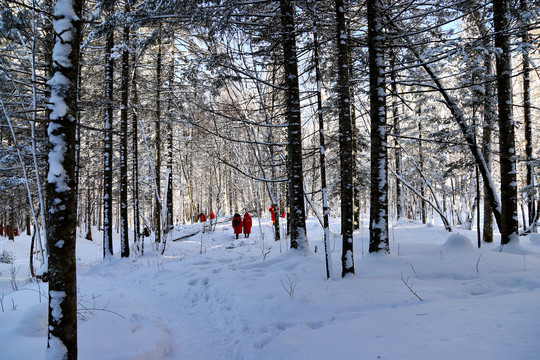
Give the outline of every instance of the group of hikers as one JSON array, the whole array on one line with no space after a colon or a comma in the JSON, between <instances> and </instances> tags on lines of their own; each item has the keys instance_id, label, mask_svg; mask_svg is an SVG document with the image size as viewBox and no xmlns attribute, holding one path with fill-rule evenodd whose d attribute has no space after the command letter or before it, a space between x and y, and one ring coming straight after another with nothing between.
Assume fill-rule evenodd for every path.
<instances>
[{"instance_id":1,"label":"group of hikers","mask_svg":"<svg viewBox=\"0 0 540 360\"><path fill-rule=\"evenodd\" d=\"M199 220L200 222L203 226L203 231L204 233L207 227L208 227L209 230L211 230L215 223L215 216L213 212L214 211L210 211L209 216L208 214L209 223L207 223L207 218L205 214L204 213L200 213L199 216Z\"/></svg>"},{"instance_id":2,"label":"group of hikers","mask_svg":"<svg viewBox=\"0 0 540 360\"><path fill-rule=\"evenodd\" d=\"M235 213L232 219L232 224L234 233L237 239L239 238L239 234L243 233L245 238L249 238L251 232L252 224L252 219L249 213L246 211L243 217L238 213ZM211 230L215 223L215 216L212 210L208 216L209 223L207 223L207 216L203 213L199 213L199 220L203 227L203 233L207 228ZM279 210L274 209L272 205L269 210L271 214L272 224L274 224L276 215L279 214ZM285 218L285 213L281 210L281 217Z\"/></svg>"},{"instance_id":3,"label":"group of hikers","mask_svg":"<svg viewBox=\"0 0 540 360\"><path fill-rule=\"evenodd\" d=\"M233 229L237 239L239 238L239 234L243 232L245 238L249 238L250 232L251 234L252 223L252 219L249 213L247 211L244 215L243 220L240 214L236 213L235 213L233 217L232 222Z\"/></svg>"},{"instance_id":4,"label":"group of hikers","mask_svg":"<svg viewBox=\"0 0 540 360\"><path fill-rule=\"evenodd\" d=\"M243 220L240 214L236 213L233 217L232 222L233 229L237 239L243 231L245 238L249 238L249 234L251 233L252 223L252 219L249 213L247 211L244 215ZM203 227L203 233L206 229L211 230L215 222L215 216L212 210L207 217L204 213L199 213L199 220ZM206 221L209 220L209 223Z\"/></svg>"}]
</instances>

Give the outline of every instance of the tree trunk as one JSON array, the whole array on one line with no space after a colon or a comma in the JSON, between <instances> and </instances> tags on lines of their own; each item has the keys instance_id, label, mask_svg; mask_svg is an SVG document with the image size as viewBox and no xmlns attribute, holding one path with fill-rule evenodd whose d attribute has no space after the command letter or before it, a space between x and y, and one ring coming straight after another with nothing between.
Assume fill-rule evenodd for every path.
<instances>
[{"instance_id":1,"label":"tree trunk","mask_svg":"<svg viewBox=\"0 0 540 360\"><path fill-rule=\"evenodd\" d=\"M92 215L91 202L91 198L90 194L91 194L90 188L87 188L86 203L86 229L85 239L88 240L92 241L92 230L91 232L92 224Z\"/></svg>"},{"instance_id":2,"label":"tree trunk","mask_svg":"<svg viewBox=\"0 0 540 360\"><path fill-rule=\"evenodd\" d=\"M530 61L528 52L529 48L523 50L522 58L523 86L523 110L524 116L525 138L526 165L527 169L526 178L527 192L528 218L528 222L531 232L535 231L535 227L534 220L536 211L535 206L535 192L533 154L533 131L531 111L530 84ZM529 44L530 40L528 30L528 20L523 20L523 30L521 36L523 43ZM527 0L520 0L520 10L524 13L526 13L528 9ZM525 223L523 227L527 227Z\"/></svg>"},{"instance_id":3,"label":"tree trunk","mask_svg":"<svg viewBox=\"0 0 540 360\"><path fill-rule=\"evenodd\" d=\"M393 71L391 73L392 108L393 128L393 132L395 135L394 145L395 149L394 151L395 171L397 175L396 178L395 189L396 199L396 217L399 221L403 214L403 187L400 178L402 175L402 153L398 139L400 135L400 128L397 85L396 78L396 73L394 70L395 66L393 58L391 60L391 67Z\"/></svg>"},{"instance_id":4,"label":"tree trunk","mask_svg":"<svg viewBox=\"0 0 540 360\"><path fill-rule=\"evenodd\" d=\"M492 159L491 151L492 145L492 132L495 121L495 95L493 81L493 66L492 57L488 55L484 62L486 69L485 94L483 104L484 110L483 117L482 152L487 166L487 170L491 173ZM493 243L493 213L486 184L484 181L484 212L483 237L483 241L489 243Z\"/></svg>"},{"instance_id":5,"label":"tree trunk","mask_svg":"<svg viewBox=\"0 0 540 360\"><path fill-rule=\"evenodd\" d=\"M51 90L49 124L49 170L47 178L48 214L48 267L49 295L47 358L77 360L77 309L76 264L75 252L76 246L76 217L77 209L75 189L75 137L76 125L74 120L77 113L77 75L79 60L79 47L81 36L81 18L82 0L73 0L73 2L63 1L55 7L55 39L56 45L53 51L53 74L49 84Z\"/></svg>"},{"instance_id":6,"label":"tree trunk","mask_svg":"<svg viewBox=\"0 0 540 360\"><path fill-rule=\"evenodd\" d=\"M286 112L285 116L288 124L288 143L287 147L288 153L287 160L288 180L288 184L290 211L289 221L291 233L291 248L307 250L308 241L306 232L305 217L304 195L303 193L304 185L302 163L302 141L300 103L298 73L298 62L296 48L294 11L293 2L290 0L280 0L281 22L283 34L282 45L283 45L285 90L286 94Z\"/></svg>"},{"instance_id":7,"label":"tree trunk","mask_svg":"<svg viewBox=\"0 0 540 360\"><path fill-rule=\"evenodd\" d=\"M272 180L277 180L277 166L275 160L274 132L272 127L269 127L268 133L269 153L269 157L271 169L271 176ZM275 181L270 184L267 184L267 187L272 204L270 205L277 209L278 199L278 185ZM281 237L279 223L279 218L276 226L274 222L274 241L280 241ZM272 91L271 98L271 114L274 114L275 110L276 103L277 91ZM275 84L276 82L276 67L273 63L272 70L272 83ZM268 116L266 119L268 124L272 124L272 116Z\"/></svg>"},{"instance_id":8,"label":"tree trunk","mask_svg":"<svg viewBox=\"0 0 540 360\"><path fill-rule=\"evenodd\" d=\"M113 205L112 198L113 176L113 109L113 83L114 77L113 75L114 61L112 57L112 51L114 44L114 35L113 31L109 31L106 36L107 40L105 54L106 59L105 68L105 98L106 102L104 132L104 147L103 154L104 158L103 207L103 254L104 258L109 255L113 255L112 230L113 222Z\"/></svg>"},{"instance_id":9,"label":"tree trunk","mask_svg":"<svg viewBox=\"0 0 540 360\"><path fill-rule=\"evenodd\" d=\"M424 151L422 143L423 132L422 131L422 123L423 122L419 121L418 126L418 130L419 132L418 137L418 141L419 163L418 161L419 170L423 175L424 171ZM427 213L425 197L426 196L425 191L425 186L424 181L420 181L420 190L421 198L420 202L421 206L421 219L423 224L427 224ZM418 118L421 119L421 108L419 108L418 114Z\"/></svg>"},{"instance_id":10,"label":"tree trunk","mask_svg":"<svg viewBox=\"0 0 540 360\"><path fill-rule=\"evenodd\" d=\"M387 152L387 137L385 91L384 79L382 38L381 7L379 0L367 0L368 28L368 43L369 59L371 138L371 187L370 210L370 239L369 252L383 251L389 254L388 219L388 195L387 172L388 165Z\"/></svg>"},{"instance_id":11,"label":"tree trunk","mask_svg":"<svg viewBox=\"0 0 540 360\"><path fill-rule=\"evenodd\" d=\"M9 198L9 221L8 226L9 230L7 235L9 240L15 241L14 240L15 219L14 208L13 194Z\"/></svg>"},{"instance_id":12,"label":"tree trunk","mask_svg":"<svg viewBox=\"0 0 540 360\"><path fill-rule=\"evenodd\" d=\"M340 187L341 207L342 260L342 278L350 273L354 274L353 240L354 222L354 152L352 126L350 112L350 92L349 69L349 55L348 38L345 17L345 10L343 0L335 0L337 29L338 69L339 124L340 162L341 167L340 171L341 179Z\"/></svg>"},{"instance_id":13,"label":"tree trunk","mask_svg":"<svg viewBox=\"0 0 540 360\"><path fill-rule=\"evenodd\" d=\"M321 183L321 188L323 208L323 241L325 252L325 262L327 279L330 279L333 275L330 244L329 217L329 210L327 194L326 165L325 154L326 150L324 128L323 108L322 101L322 90L320 67L318 29L318 19L315 0L311 0L313 8L313 26L314 48L314 65L316 74L317 94L317 109L319 128L319 139L320 155L319 159Z\"/></svg>"},{"instance_id":14,"label":"tree trunk","mask_svg":"<svg viewBox=\"0 0 540 360\"><path fill-rule=\"evenodd\" d=\"M350 113L352 137L352 143L353 151L352 149L353 183L353 230L360 230L360 194L359 171L356 160L359 148L358 129L356 123L355 99L354 86L350 85L352 79L354 79L352 62L350 52L352 40L351 39L351 30L349 25L347 25L348 44L347 45L349 54L347 56L349 72L349 87Z\"/></svg>"},{"instance_id":15,"label":"tree trunk","mask_svg":"<svg viewBox=\"0 0 540 360\"><path fill-rule=\"evenodd\" d=\"M30 236L31 234L31 225L30 214L28 213L26 213L25 219L26 235ZM37 225L35 228L38 229Z\"/></svg>"},{"instance_id":16,"label":"tree trunk","mask_svg":"<svg viewBox=\"0 0 540 360\"><path fill-rule=\"evenodd\" d=\"M120 225L121 257L129 257L130 252L128 230L128 170L128 118L129 84L129 53L128 49L130 30L129 25L124 25L123 34L124 48L122 54L121 92L121 103L120 146ZM129 13L129 3L125 2L125 12Z\"/></svg>"},{"instance_id":17,"label":"tree trunk","mask_svg":"<svg viewBox=\"0 0 540 360\"><path fill-rule=\"evenodd\" d=\"M154 227L155 243L161 243L161 217L162 205L159 197L161 193L161 172L160 174L161 166L161 96L162 74L162 44L161 39L162 33L161 30L158 39L158 50L156 62L156 88L155 135L155 184L156 188L154 214ZM161 23L160 25L160 31L161 29Z\"/></svg>"},{"instance_id":18,"label":"tree trunk","mask_svg":"<svg viewBox=\"0 0 540 360\"><path fill-rule=\"evenodd\" d=\"M515 136L512 108L512 84L511 79L512 71L509 26L511 18L510 0L493 0L495 39L495 47L502 51L496 56L496 62L499 117L499 139L501 186L501 220L500 229L502 246L513 240L518 241L517 193L516 159Z\"/></svg>"},{"instance_id":19,"label":"tree trunk","mask_svg":"<svg viewBox=\"0 0 540 360\"><path fill-rule=\"evenodd\" d=\"M138 100L137 70L133 69L132 86L132 102L134 110L132 114L132 156L133 200L133 215L134 219L133 223L135 248L138 253L142 255L144 252L144 241L140 236L140 217L139 194L138 167Z\"/></svg>"},{"instance_id":20,"label":"tree trunk","mask_svg":"<svg viewBox=\"0 0 540 360\"><path fill-rule=\"evenodd\" d=\"M172 109L173 93L174 71L175 70L174 63L174 46L171 47L169 77L168 100L168 112L167 135L167 172L168 176L166 194L167 203L166 222L166 231L167 233L173 229L173 157L173 120ZM171 42L174 42L174 37L172 37Z\"/></svg>"}]
</instances>

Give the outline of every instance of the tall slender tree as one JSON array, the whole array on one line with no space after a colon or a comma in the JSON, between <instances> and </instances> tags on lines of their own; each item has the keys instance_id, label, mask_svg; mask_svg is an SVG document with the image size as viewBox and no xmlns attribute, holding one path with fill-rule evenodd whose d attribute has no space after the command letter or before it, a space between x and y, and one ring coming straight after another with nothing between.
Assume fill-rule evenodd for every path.
<instances>
[{"instance_id":1,"label":"tall slender tree","mask_svg":"<svg viewBox=\"0 0 540 360\"><path fill-rule=\"evenodd\" d=\"M522 55L522 71L523 101L523 120L525 131L526 173L528 218L528 223L531 231L535 231L535 220L536 216L535 199L534 165L533 162L533 129L531 107L531 103L530 74L531 70L529 53L530 49L530 44L529 26L526 14L528 11L528 1L524 0L520 0L520 7L522 23L521 40L525 46Z\"/></svg>"},{"instance_id":2,"label":"tall slender tree","mask_svg":"<svg viewBox=\"0 0 540 360\"><path fill-rule=\"evenodd\" d=\"M155 108L155 136L154 140L155 154L155 171L154 175L155 187L154 225L155 243L161 243L162 218L161 214L162 210L161 191L161 113L161 106L162 66L162 37L163 33L160 22L158 37L156 65L156 74L155 89L156 93Z\"/></svg>"},{"instance_id":3,"label":"tall slender tree","mask_svg":"<svg viewBox=\"0 0 540 360\"><path fill-rule=\"evenodd\" d=\"M320 68L319 46L319 32L318 25L319 21L316 4L316 0L311 0L312 4L313 27L314 53L314 63L317 91L317 109L320 155L319 159L322 200L323 220L323 242L325 250L325 259L327 280L333 276L333 270L331 257L329 219L328 193L326 175L326 145L324 129L324 123L322 97L322 80Z\"/></svg>"},{"instance_id":4,"label":"tall slender tree","mask_svg":"<svg viewBox=\"0 0 540 360\"><path fill-rule=\"evenodd\" d=\"M113 92L114 76L114 61L113 57L114 37L114 32L111 27L106 34L105 61L105 78L104 82L105 88L105 105L104 128L103 172L104 176L103 185L103 257L113 255L112 231L113 221L113 113L114 111L113 106L114 96Z\"/></svg>"},{"instance_id":5,"label":"tall slender tree","mask_svg":"<svg viewBox=\"0 0 540 360\"><path fill-rule=\"evenodd\" d=\"M120 120L120 207L120 229L121 257L129 257L130 252L128 230L128 121L129 99L129 87L130 83L129 74L129 62L130 58L129 49L129 45L130 25L126 22L123 26L123 38L121 76L121 86L120 95L121 99ZM124 13L126 17L130 10L130 2L126 0L124 6Z\"/></svg>"},{"instance_id":6,"label":"tall slender tree","mask_svg":"<svg viewBox=\"0 0 540 360\"><path fill-rule=\"evenodd\" d=\"M284 84L286 100L286 113L285 115L288 126L287 164L288 176L288 193L290 208L289 216L291 243L291 248L307 250L308 241L306 231L305 216L304 193L304 179L302 164L302 136L298 70L298 62L296 44L296 34L293 2L290 0L280 0L280 5L281 23L283 35L282 41L284 62Z\"/></svg>"},{"instance_id":7,"label":"tall slender tree","mask_svg":"<svg viewBox=\"0 0 540 360\"><path fill-rule=\"evenodd\" d=\"M132 103L133 107L132 118L132 174L133 220L134 242L134 247L135 251L142 255L144 252L144 241L140 236L140 217L139 194L139 182L138 175L139 177L138 164L138 124L139 118L138 113L139 109L138 88L138 75L136 66L133 66L131 84L132 82L131 91ZM133 60L135 60L135 55L133 55ZM135 61L131 63L135 65Z\"/></svg>"},{"instance_id":8,"label":"tall slender tree","mask_svg":"<svg viewBox=\"0 0 540 360\"><path fill-rule=\"evenodd\" d=\"M383 49L382 4L380 0L367 0L368 31L369 73L370 86L369 88L371 128L371 181L370 214L370 237L369 252L376 252L380 251L389 252L388 217L388 192L387 173L388 169L386 112L385 95L385 83Z\"/></svg>"},{"instance_id":9,"label":"tall slender tree","mask_svg":"<svg viewBox=\"0 0 540 360\"><path fill-rule=\"evenodd\" d=\"M76 277L76 217L77 207L75 189L75 149L77 102L77 82L81 34L81 13L83 5L83 0L57 0L54 13L55 45L52 54L52 76L48 83L50 87L50 108L48 133L50 146L49 157L49 170L47 178L48 212L48 239L47 243L49 292L47 358L52 359L77 359L77 300Z\"/></svg>"},{"instance_id":10,"label":"tall slender tree","mask_svg":"<svg viewBox=\"0 0 540 360\"><path fill-rule=\"evenodd\" d=\"M395 184L396 206L396 218L399 220L403 215L404 206L403 189L401 180L399 178L402 174L402 151L398 139L400 135L401 131L400 123L399 104L398 100L399 98L396 76L395 65L395 58L393 55L390 61L391 61L391 82L392 104L393 134L395 135L394 146L394 151L395 171L398 176L396 176Z\"/></svg>"},{"instance_id":11,"label":"tall slender tree","mask_svg":"<svg viewBox=\"0 0 540 360\"><path fill-rule=\"evenodd\" d=\"M353 241L354 221L354 163L355 165L352 125L351 121L350 98L349 61L349 47L348 34L345 17L345 6L343 0L336 0L335 4L337 31L337 41L338 57L337 61L338 69L339 122L339 131L341 175L341 222L342 244L342 275L343 277L349 273L354 273Z\"/></svg>"},{"instance_id":12,"label":"tall slender tree","mask_svg":"<svg viewBox=\"0 0 540 360\"><path fill-rule=\"evenodd\" d=\"M493 0L495 45L500 51L496 57L497 87L498 100L499 144L501 188L501 221L500 226L501 244L505 245L513 240L518 241L517 188L515 133L512 106L512 73L510 31L511 15L510 8L511 4L510 0Z\"/></svg>"}]
</instances>

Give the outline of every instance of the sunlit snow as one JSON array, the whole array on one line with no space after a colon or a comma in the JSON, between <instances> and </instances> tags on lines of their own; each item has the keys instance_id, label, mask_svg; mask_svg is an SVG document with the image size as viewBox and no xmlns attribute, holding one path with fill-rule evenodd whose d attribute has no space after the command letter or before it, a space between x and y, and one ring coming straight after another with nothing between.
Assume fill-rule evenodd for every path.
<instances>
[{"instance_id":1,"label":"sunlit snow","mask_svg":"<svg viewBox=\"0 0 540 360\"><path fill-rule=\"evenodd\" d=\"M79 306L78 338L79 359L181 359L185 360L268 359L389 359L394 360L473 359L478 360L537 359L540 352L540 239L537 233L501 248L497 234L495 243L476 248L476 233L455 228L451 235L438 223L430 226L408 221L390 222L390 254L369 254L368 220L364 214L361 222L363 227L354 233L354 262L356 274L342 279L338 270L334 279L326 280L322 229L314 217L307 220L309 251L288 251L286 241L273 241L271 220L254 217L251 237L235 240L229 219L221 216L215 232L201 232L200 224L176 227L163 257L154 252L149 238L144 256L121 259L119 235L114 231L114 255L103 262L102 235L94 228L93 241L84 240L80 231L77 247ZM1 237L0 250L12 252L16 259L14 265L0 263L0 346L2 359L45 359L47 311L47 284L28 283L27 267L30 236L20 235L13 242ZM340 219L331 218L329 246L333 253L333 268L341 268ZM17 292L10 286L10 270L13 266L16 271Z\"/></svg>"}]
</instances>

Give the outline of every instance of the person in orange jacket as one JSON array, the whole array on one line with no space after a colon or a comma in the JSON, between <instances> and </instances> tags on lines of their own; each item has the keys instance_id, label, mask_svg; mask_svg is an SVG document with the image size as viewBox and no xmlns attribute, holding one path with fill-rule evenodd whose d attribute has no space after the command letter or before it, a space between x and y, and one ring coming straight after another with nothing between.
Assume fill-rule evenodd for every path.
<instances>
[{"instance_id":1,"label":"person in orange jacket","mask_svg":"<svg viewBox=\"0 0 540 360\"><path fill-rule=\"evenodd\" d=\"M247 211L244 215L243 222L243 230L245 238L249 238L249 236L251 232L252 223L252 219L249 213Z\"/></svg>"},{"instance_id":2,"label":"person in orange jacket","mask_svg":"<svg viewBox=\"0 0 540 360\"><path fill-rule=\"evenodd\" d=\"M236 239L238 239L240 233L242 233L243 228L243 224L242 217L237 213L233 215L232 224L235 236L236 234Z\"/></svg>"}]
</instances>

